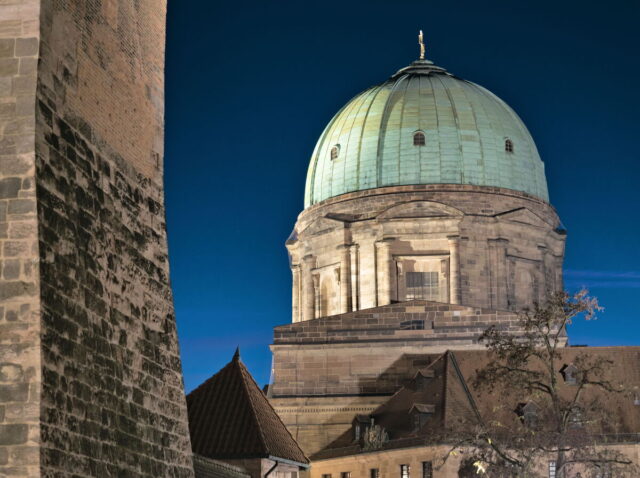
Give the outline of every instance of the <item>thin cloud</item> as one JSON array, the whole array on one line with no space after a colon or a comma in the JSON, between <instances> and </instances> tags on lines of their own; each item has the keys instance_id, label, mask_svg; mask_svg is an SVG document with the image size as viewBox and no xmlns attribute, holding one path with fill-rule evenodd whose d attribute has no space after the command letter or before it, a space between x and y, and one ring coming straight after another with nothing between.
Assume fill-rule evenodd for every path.
<instances>
[{"instance_id":1,"label":"thin cloud","mask_svg":"<svg viewBox=\"0 0 640 478\"><path fill-rule=\"evenodd\" d=\"M587 287L592 288L640 288L640 271L611 271L581 270L569 269L564 271L565 285L569 288Z\"/></svg>"}]
</instances>

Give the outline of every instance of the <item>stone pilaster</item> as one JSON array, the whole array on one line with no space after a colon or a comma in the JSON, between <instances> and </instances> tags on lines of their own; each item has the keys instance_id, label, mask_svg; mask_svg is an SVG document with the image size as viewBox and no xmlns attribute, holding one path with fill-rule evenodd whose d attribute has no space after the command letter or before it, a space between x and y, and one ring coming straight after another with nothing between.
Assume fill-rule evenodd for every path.
<instances>
[{"instance_id":1,"label":"stone pilaster","mask_svg":"<svg viewBox=\"0 0 640 478\"><path fill-rule=\"evenodd\" d=\"M351 310L359 310L360 306L359 289L359 248L357 244L353 244L349 246L350 248L350 254L349 254L351 263L350 267L351 275L350 273L351 287Z\"/></svg>"},{"instance_id":2,"label":"stone pilaster","mask_svg":"<svg viewBox=\"0 0 640 478\"><path fill-rule=\"evenodd\" d=\"M302 278L301 290L302 294L302 320L305 321L315 318L316 302L316 298L313 274L313 270L315 267L315 258L311 255L306 255L303 259L301 274Z\"/></svg>"},{"instance_id":3,"label":"stone pilaster","mask_svg":"<svg viewBox=\"0 0 640 478\"><path fill-rule=\"evenodd\" d=\"M508 292L507 288L508 272L508 267L506 257L506 252L509 241L502 238L488 239L490 255L490 290L491 308L495 309L506 310L508 307Z\"/></svg>"},{"instance_id":4,"label":"stone pilaster","mask_svg":"<svg viewBox=\"0 0 640 478\"><path fill-rule=\"evenodd\" d=\"M455 304L461 304L460 272L460 261L459 259L460 255L459 251L460 241L460 236L456 235L448 236L449 256L449 279L450 299L450 303Z\"/></svg>"},{"instance_id":5,"label":"stone pilaster","mask_svg":"<svg viewBox=\"0 0 640 478\"><path fill-rule=\"evenodd\" d=\"M392 273L393 260L391 254L391 243L396 239L388 238L381 241L376 242L376 264L378 281L377 298L377 305L380 306L390 304L392 295L392 281L393 271Z\"/></svg>"},{"instance_id":6,"label":"stone pilaster","mask_svg":"<svg viewBox=\"0 0 640 478\"><path fill-rule=\"evenodd\" d=\"M351 245L343 245L338 247L340 255L340 313L346 313L352 310L351 270L351 253L350 255Z\"/></svg>"},{"instance_id":7,"label":"stone pilaster","mask_svg":"<svg viewBox=\"0 0 640 478\"><path fill-rule=\"evenodd\" d=\"M292 322L297 322L301 320L300 314L301 294L301 282L300 278L301 274L300 269L300 265L296 264L291 266L292 276Z\"/></svg>"}]
</instances>

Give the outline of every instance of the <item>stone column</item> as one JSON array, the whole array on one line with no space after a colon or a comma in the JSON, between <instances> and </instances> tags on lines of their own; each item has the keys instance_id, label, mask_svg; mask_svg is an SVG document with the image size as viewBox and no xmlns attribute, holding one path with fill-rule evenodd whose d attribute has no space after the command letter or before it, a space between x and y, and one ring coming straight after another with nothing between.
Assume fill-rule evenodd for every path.
<instances>
[{"instance_id":1,"label":"stone column","mask_svg":"<svg viewBox=\"0 0 640 478\"><path fill-rule=\"evenodd\" d=\"M539 244L538 247L541 255L542 271L541 276L542 280L542 284L540 284L540 290L538 300L544 304L554 289L554 281L555 277L552 272L549 257L549 252L547 246L543 244Z\"/></svg>"},{"instance_id":2,"label":"stone column","mask_svg":"<svg viewBox=\"0 0 640 478\"><path fill-rule=\"evenodd\" d=\"M349 246L350 250L350 262L351 260L350 269L351 291L351 311L359 310L360 301L359 294L359 275L358 244L353 244Z\"/></svg>"},{"instance_id":3,"label":"stone column","mask_svg":"<svg viewBox=\"0 0 640 478\"><path fill-rule=\"evenodd\" d=\"M315 259L313 255L308 255L303 258L302 270L301 271L302 281L301 288L303 304L302 305L302 315L301 319L304 321L315 318L315 289L312 271L315 266Z\"/></svg>"},{"instance_id":4,"label":"stone column","mask_svg":"<svg viewBox=\"0 0 640 478\"><path fill-rule=\"evenodd\" d=\"M456 235L448 236L449 256L450 256L449 265L449 282L450 296L449 301L453 304L461 304L460 272L459 248L460 240L460 236Z\"/></svg>"},{"instance_id":5,"label":"stone column","mask_svg":"<svg viewBox=\"0 0 640 478\"><path fill-rule=\"evenodd\" d=\"M346 313L351 311L352 292L351 291L351 270L350 245L340 245L338 248L340 255L340 313Z\"/></svg>"},{"instance_id":6,"label":"stone column","mask_svg":"<svg viewBox=\"0 0 640 478\"><path fill-rule=\"evenodd\" d=\"M376 242L377 259L376 264L376 271L378 279L377 302L377 306L387 305L391 303L392 283L392 276L391 267L393 262L390 249L391 243L394 239L391 238Z\"/></svg>"},{"instance_id":7,"label":"stone column","mask_svg":"<svg viewBox=\"0 0 640 478\"><path fill-rule=\"evenodd\" d=\"M300 265L295 264L291 266L292 276L292 322L297 322L301 320L300 313Z\"/></svg>"}]
</instances>

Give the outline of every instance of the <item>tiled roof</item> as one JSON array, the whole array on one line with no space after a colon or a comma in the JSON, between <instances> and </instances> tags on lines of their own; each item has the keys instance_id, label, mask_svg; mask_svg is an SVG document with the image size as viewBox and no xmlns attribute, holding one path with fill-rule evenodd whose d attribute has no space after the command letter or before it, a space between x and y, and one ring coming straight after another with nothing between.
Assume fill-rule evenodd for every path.
<instances>
[{"instance_id":1,"label":"tiled roof","mask_svg":"<svg viewBox=\"0 0 640 478\"><path fill-rule=\"evenodd\" d=\"M418 373L385 402L369 415L388 432L390 440L383 449L400 448L435 442L449 430L461 425L472 423L476 419L495 419L506 424L511 423L515 425L518 419L515 411L520 404L528 398L520 392L499 387L492 391L478 390L472 386L476 371L487 365L491 358L487 350L449 352L440 355L432 354L424 356L425 361L430 362L429 366ZM564 364L571 364L579 355L586 354L594 358L600 358L612 362L605 377L615 386L623 383L626 390L632 392L640 389L640 347L596 347L580 348L568 347L560 350L560 358L557 371L560 395L570 396L574 391L571 385L564 384L560 371ZM617 418L616 423L610 423L611 430L601 430L604 439L614 441L623 439L634 442L640 441L640 406L636 405L629 394L606 394L595 388L585 390L584 400L606 399L607 407ZM360 453L361 449L353 441L351 434L346 434L327 448L314 455L312 459L323 459ZM413 410L430 416L418 430L411 416ZM531 363L532 370L541 366ZM426 384L420 385L420 379L426 380ZM506 406L497 408L497 402Z\"/></svg>"},{"instance_id":2,"label":"tiled roof","mask_svg":"<svg viewBox=\"0 0 640 478\"><path fill-rule=\"evenodd\" d=\"M208 458L221 459L260 458L275 457L307 465L308 460L242 362L237 351L231 362L187 396L189 424L193 452Z\"/></svg>"},{"instance_id":3,"label":"tiled roof","mask_svg":"<svg viewBox=\"0 0 640 478\"><path fill-rule=\"evenodd\" d=\"M251 478L251 476L240 468L220 461L206 458L196 454L193 457L195 478Z\"/></svg>"}]
</instances>

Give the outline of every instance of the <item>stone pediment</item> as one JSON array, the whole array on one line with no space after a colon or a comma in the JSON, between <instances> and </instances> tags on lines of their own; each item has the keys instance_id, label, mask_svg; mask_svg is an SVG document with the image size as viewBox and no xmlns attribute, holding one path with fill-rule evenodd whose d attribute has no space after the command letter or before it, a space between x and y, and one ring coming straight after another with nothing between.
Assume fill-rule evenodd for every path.
<instances>
[{"instance_id":1,"label":"stone pediment","mask_svg":"<svg viewBox=\"0 0 640 478\"><path fill-rule=\"evenodd\" d=\"M552 224L549 224L534 213L525 207L497 214L493 216L502 221L516 222L517 223L525 224L537 227L548 227Z\"/></svg>"},{"instance_id":2,"label":"stone pediment","mask_svg":"<svg viewBox=\"0 0 640 478\"><path fill-rule=\"evenodd\" d=\"M344 221L337 219L329 217L319 217L314 220L302 231L298 235L298 237L303 237L314 236L323 234L334 231L338 229L343 229L345 225Z\"/></svg>"},{"instance_id":3,"label":"stone pediment","mask_svg":"<svg viewBox=\"0 0 640 478\"><path fill-rule=\"evenodd\" d=\"M393 206L383 212L376 217L379 219L411 218L429 218L460 217L464 215L460 210L440 203L428 201L413 201Z\"/></svg>"}]
</instances>

